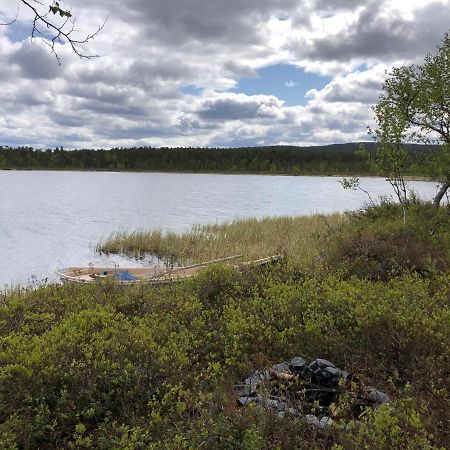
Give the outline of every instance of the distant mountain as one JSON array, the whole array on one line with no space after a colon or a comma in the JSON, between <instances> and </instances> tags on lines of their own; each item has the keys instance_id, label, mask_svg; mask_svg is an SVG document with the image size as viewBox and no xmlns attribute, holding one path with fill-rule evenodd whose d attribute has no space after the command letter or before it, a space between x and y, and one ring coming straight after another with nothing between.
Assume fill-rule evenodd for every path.
<instances>
[{"instance_id":1,"label":"distant mountain","mask_svg":"<svg viewBox=\"0 0 450 450\"><path fill-rule=\"evenodd\" d=\"M250 147L253 148L261 148L259 149L269 148L273 149L276 148L292 150L311 151L320 151L348 153L353 153L357 150L359 145L363 144L368 152L372 152L376 150L376 143L371 141L369 142L354 142L338 144L334 144L311 146L298 146L280 145L272 146ZM429 147L425 145L421 144L405 144L408 149L415 152L421 152L426 151Z\"/></svg>"}]
</instances>

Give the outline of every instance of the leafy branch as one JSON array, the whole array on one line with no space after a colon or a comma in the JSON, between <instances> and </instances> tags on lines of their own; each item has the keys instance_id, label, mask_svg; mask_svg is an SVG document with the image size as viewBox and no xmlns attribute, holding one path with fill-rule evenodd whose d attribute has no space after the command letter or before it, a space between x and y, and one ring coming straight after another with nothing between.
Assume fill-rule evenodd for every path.
<instances>
[{"instance_id":1,"label":"leafy branch","mask_svg":"<svg viewBox=\"0 0 450 450\"><path fill-rule=\"evenodd\" d=\"M59 1L54 1L46 10L46 5L38 0L19 0L21 4L28 8L34 15L31 33L31 39L38 37L42 39L44 43L50 47L51 51L55 56L59 65L61 62L57 50L57 44L63 45L67 42L75 54L82 59L90 59L98 57L98 55L83 52L83 45L92 40L99 34L104 27L108 18L92 33L86 35L81 37L77 36L75 27L76 19L73 15L70 9L61 8ZM10 25L17 21L19 7L15 18L8 22L4 23L0 23L0 25ZM46 37L41 29L46 28L46 35L50 34L50 37Z\"/></svg>"}]
</instances>

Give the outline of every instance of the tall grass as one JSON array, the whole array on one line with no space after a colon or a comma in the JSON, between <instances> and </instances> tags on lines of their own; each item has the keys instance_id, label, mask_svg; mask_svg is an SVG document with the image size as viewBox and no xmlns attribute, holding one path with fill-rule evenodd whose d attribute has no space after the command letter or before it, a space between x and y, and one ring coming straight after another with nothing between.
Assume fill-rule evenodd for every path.
<instances>
[{"instance_id":1,"label":"tall grass","mask_svg":"<svg viewBox=\"0 0 450 450\"><path fill-rule=\"evenodd\" d=\"M329 239L347 218L341 214L288 217L253 219L239 219L222 224L195 226L188 231L179 234L171 232L139 230L132 232L118 231L96 245L96 250L101 253L122 253L131 254L136 256L148 253L157 257L167 264L187 264L200 262L228 256L242 254L248 259L255 259L279 253L286 255L295 263L308 264L321 256L321 252L326 248Z\"/></svg>"}]
</instances>

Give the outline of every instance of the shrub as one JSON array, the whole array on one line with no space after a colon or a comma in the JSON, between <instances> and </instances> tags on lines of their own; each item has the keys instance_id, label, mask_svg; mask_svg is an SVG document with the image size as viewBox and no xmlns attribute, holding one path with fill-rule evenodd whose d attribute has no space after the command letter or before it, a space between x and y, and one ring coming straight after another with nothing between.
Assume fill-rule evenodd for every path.
<instances>
[{"instance_id":1,"label":"shrub","mask_svg":"<svg viewBox=\"0 0 450 450\"><path fill-rule=\"evenodd\" d=\"M341 231L340 236L335 240L327 257L326 262L329 267L339 270L342 275L348 277L353 275L370 280L386 280L407 271L414 271L425 275L435 270L448 270L450 266L450 215L445 207L438 210L427 204L414 204L410 206L407 222L403 223L399 205L386 202L377 207L371 207L350 216L351 220Z\"/></svg>"}]
</instances>

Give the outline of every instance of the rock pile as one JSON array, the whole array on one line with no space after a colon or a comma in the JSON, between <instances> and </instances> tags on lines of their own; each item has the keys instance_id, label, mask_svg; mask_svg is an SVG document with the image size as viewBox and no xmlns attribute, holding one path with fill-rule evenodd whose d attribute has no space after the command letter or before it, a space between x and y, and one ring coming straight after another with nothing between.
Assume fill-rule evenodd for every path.
<instances>
[{"instance_id":1,"label":"rock pile","mask_svg":"<svg viewBox=\"0 0 450 450\"><path fill-rule=\"evenodd\" d=\"M283 418L287 414L294 416L303 416L308 423L322 427L331 425L336 418L360 418L368 408L373 408L389 401L389 396L373 387L363 385L356 376L336 367L333 363L324 359L316 359L309 364L301 357L295 357L289 362L282 362L262 371L255 371L250 377L245 380L244 385L238 387L238 405L244 407L250 404L258 404L264 407L275 410L279 418ZM346 393L345 399L341 396Z\"/></svg>"}]
</instances>

